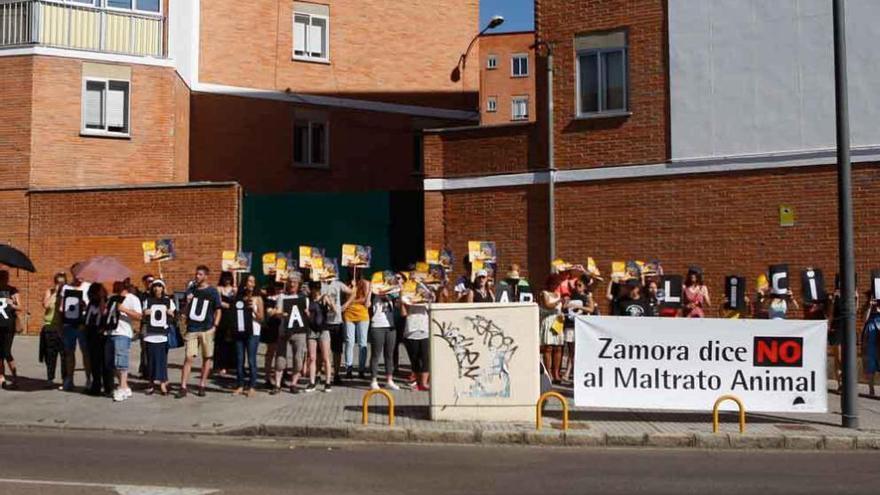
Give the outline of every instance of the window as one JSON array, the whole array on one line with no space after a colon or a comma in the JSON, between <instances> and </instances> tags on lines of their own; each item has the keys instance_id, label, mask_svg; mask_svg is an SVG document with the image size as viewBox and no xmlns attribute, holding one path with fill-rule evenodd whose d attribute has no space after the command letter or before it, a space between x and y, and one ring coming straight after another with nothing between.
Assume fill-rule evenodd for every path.
<instances>
[{"instance_id":1,"label":"window","mask_svg":"<svg viewBox=\"0 0 880 495\"><path fill-rule=\"evenodd\" d=\"M512 102L511 120L517 121L520 120L528 120L529 116L528 113L529 101L527 96L516 96L518 97L513 97Z\"/></svg>"},{"instance_id":2,"label":"window","mask_svg":"<svg viewBox=\"0 0 880 495\"><path fill-rule=\"evenodd\" d=\"M489 55L487 59L487 69L492 70L496 69L498 60L496 55Z\"/></svg>"},{"instance_id":3,"label":"window","mask_svg":"<svg viewBox=\"0 0 880 495\"><path fill-rule=\"evenodd\" d=\"M527 77L529 72L528 65L528 54L516 54L512 56L512 77Z\"/></svg>"},{"instance_id":4,"label":"window","mask_svg":"<svg viewBox=\"0 0 880 495\"><path fill-rule=\"evenodd\" d=\"M298 166L324 168L329 166L327 158L328 138L327 123L322 121L306 120L296 120L294 124L294 164Z\"/></svg>"},{"instance_id":5,"label":"window","mask_svg":"<svg viewBox=\"0 0 880 495\"><path fill-rule=\"evenodd\" d=\"M622 113L627 111L627 53L625 33L616 32L580 37L574 42L577 50L577 116L583 116Z\"/></svg>"},{"instance_id":6,"label":"window","mask_svg":"<svg viewBox=\"0 0 880 495\"><path fill-rule=\"evenodd\" d=\"M492 96L487 98L486 112L496 112L497 110L497 97Z\"/></svg>"},{"instance_id":7,"label":"window","mask_svg":"<svg viewBox=\"0 0 880 495\"><path fill-rule=\"evenodd\" d=\"M161 11L161 0L106 0L106 6L112 9L133 10L158 13ZM101 0L95 0L94 2L87 0L75 0L81 3L94 3L99 6Z\"/></svg>"},{"instance_id":8,"label":"window","mask_svg":"<svg viewBox=\"0 0 880 495\"><path fill-rule=\"evenodd\" d=\"M85 80L82 107L83 122L82 127L82 134L128 136L130 132L129 125L130 103L130 83L125 81L90 78Z\"/></svg>"},{"instance_id":9,"label":"window","mask_svg":"<svg viewBox=\"0 0 880 495\"><path fill-rule=\"evenodd\" d=\"M329 61L329 39L328 32L329 18L327 17L313 14L296 12L294 15L294 37L293 50L295 59L319 61Z\"/></svg>"}]
</instances>

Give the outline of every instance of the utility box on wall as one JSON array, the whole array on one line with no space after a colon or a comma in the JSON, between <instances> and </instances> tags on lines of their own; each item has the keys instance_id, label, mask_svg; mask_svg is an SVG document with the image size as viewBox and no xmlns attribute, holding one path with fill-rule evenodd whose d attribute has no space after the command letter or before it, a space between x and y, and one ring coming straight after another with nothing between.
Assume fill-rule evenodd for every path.
<instances>
[{"instance_id":1,"label":"utility box on wall","mask_svg":"<svg viewBox=\"0 0 880 495\"><path fill-rule=\"evenodd\" d=\"M532 303L483 303L479 304L435 304L430 307L431 324L430 328L431 374L430 408L432 420L485 421L511 421L526 422L534 420L535 406L540 394L538 323L538 306Z\"/></svg>"}]
</instances>

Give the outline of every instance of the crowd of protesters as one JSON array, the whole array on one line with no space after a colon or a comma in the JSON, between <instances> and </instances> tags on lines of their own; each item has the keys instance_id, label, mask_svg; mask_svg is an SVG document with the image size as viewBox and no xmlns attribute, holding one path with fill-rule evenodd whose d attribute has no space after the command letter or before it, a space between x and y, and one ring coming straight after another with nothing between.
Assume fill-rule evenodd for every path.
<instances>
[{"instance_id":1,"label":"crowd of protesters","mask_svg":"<svg viewBox=\"0 0 880 495\"><path fill-rule=\"evenodd\" d=\"M103 285L58 272L43 297L44 318L40 341L40 359L45 362L48 382L54 383L60 360L60 390L73 391L78 348L85 375L84 392L123 401L133 395L128 381L131 351L140 353L138 374L146 383L146 395L173 393L168 372L168 350L183 347L185 356L175 397L187 398L193 365L200 359L200 373L194 395L204 397L212 372L222 377L234 373L233 394L252 397L260 387L274 395L288 389L291 393L327 392L345 380L370 379L370 387L399 390L402 385L416 391L429 391L429 307L432 302L492 303L500 299L498 288L503 287L510 301L532 300L531 287L519 274L519 266L511 265L504 278L497 281L484 269L450 283L445 276L431 284L419 282L416 297L401 290L412 272L387 272L382 288L373 287L361 270L353 270L349 284L334 278L317 281L306 281L301 273L293 272L285 283L271 282L261 289L254 275L220 272L216 286L211 284L211 270L204 265L197 267L193 279L177 293L170 290L164 281L147 274L136 288L129 279L113 283L110 294ZM575 359L575 316L584 315L703 318L712 308L712 299L699 268L688 269L677 304L669 304L662 288L660 273L613 276L605 292L605 305L594 295L601 277L579 266L556 267L535 297L540 313L539 337L541 361L554 384L571 383ZM771 291L766 274L758 276L755 292L734 308L725 294L716 310L725 318L783 319L802 308L804 318L829 321L829 345L839 374L839 358L841 301L839 289L821 300L805 301L803 309L789 292ZM23 309L17 290L9 284L8 273L0 270L0 381L4 388L15 387L16 371L11 344L19 324L14 315ZM873 396L873 376L880 371L880 308L874 297L868 297L862 341L865 369ZM410 370L404 373L399 366L401 343L409 358ZM259 384L258 349L264 346L263 384Z\"/></svg>"}]
</instances>

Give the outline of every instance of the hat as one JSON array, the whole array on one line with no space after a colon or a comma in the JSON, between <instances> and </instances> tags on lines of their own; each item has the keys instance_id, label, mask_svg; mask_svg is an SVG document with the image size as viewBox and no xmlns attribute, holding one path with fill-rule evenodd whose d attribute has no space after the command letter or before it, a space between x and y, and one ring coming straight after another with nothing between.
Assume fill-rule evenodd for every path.
<instances>
[{"instance_id":1,"label":"hat","mask_svg":"<svg viewBox=\"0 0 880 495\"><path fill-rule=\"evenodd\" d=\"M483 277L487 277L488 279L488 271L484 269L480 269L482 270L478 270L475 275L475 278Z\"/></svg>"},{"instance_id":2,"label":"hat","mask_svg":"<svg viewBox=\"0 0 880 495\"><path fill-rule=\"evenodd\" d=\"M625 285L630 288L632 288L640 286L640 283L638 279L634 278L629 278L631 279L626 280Z\"/></svg>"},{"instance_id":3,"label":"hat","mask_svg":"<svg viewBox=\"0 0 880 495\"><path fill-rule=\"evenodd\" d=\"M511 279L520 279L519 266L518 264L511 264L508 269L507 273L506 278Z\"/></svg>"},{"instance_id":4,"label":"hat","mask_svg":"<svg viewBox=\"0 0 880 495\"><path fill-rule=\"evenodd\" d=\"M155 279L150 283L150 288L151 288L158 285L165 289L167 288L165 282L160 279Z\"/></svg>"}]
</instances>

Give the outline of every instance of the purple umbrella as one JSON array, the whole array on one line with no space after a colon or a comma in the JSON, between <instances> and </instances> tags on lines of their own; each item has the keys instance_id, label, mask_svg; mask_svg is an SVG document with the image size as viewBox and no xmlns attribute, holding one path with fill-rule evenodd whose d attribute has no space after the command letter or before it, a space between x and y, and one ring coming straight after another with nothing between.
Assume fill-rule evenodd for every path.
<instances>
[{"instance_id":1,"label":"purple umbrella","mask_svg":"<svg viewBox=\"0 0 880 495\"><path fill-rule=\"evenodd\" d=\"M77 264L73 271L76 277L87 281L100 283L121 281L131 277L132 273L131 270L124 266L117 258L108 256L96 256Z\"/></svg>"}]
</instances>

